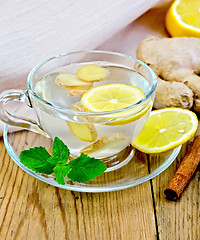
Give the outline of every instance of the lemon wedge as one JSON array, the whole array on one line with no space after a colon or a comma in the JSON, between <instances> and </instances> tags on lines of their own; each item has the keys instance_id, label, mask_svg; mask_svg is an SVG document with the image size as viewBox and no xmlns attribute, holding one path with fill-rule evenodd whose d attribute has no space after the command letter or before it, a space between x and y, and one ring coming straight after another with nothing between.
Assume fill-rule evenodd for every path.
<instances>
[{"instance_id":1,"label":"lemon wedge","mask_svg":"<svg viewBox=\"0 0 200 240\"><path fill-rule=\"evenodd\" d=\"M198 124L198 120L196 114L191 111L186 109L176 108L167 108L163 109L157 110L151 112L149 117L143 129L137 137L132 143L133 146L143 152L148 153L160 153L174 148L184 143L192 137L195 133L197 129Z\"/></svg>"},{"instance_id":2,"label":"lemon wedge","mask_svg":"<svg viewBox=\"0 0 200 240\"><path fill-rule=\"evenodd\" d=\"M184 37L182 36L191 37L200 37L200 1L198 0L176 0L170 7L166 15L166 27L168 31L172 37Z\"/></svg>"},{"instance_id":3,"label":"lemon wedge","mask_svg":"<svg viewBox=\"0 0 200 240\"><path fill-rule=\"evenodd\" d=\"M90 82L100 81L104 79L108 76L109 73L107 69L102 67L95 64L87 64L89 65L85 65L77 70L76 74L78 78L85 81Z\"/></svg>"}]
</instances>

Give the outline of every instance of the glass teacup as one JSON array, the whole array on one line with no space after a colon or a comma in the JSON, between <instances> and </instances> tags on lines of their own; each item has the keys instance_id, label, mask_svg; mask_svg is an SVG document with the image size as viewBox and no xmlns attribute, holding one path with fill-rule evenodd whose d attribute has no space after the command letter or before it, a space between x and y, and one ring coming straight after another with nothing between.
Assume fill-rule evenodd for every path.
<instances>
[{"instance_id":1,"label":"glass teacup","mask_svg":"<svg viewBox=\"0 0 200 240\"><path fill-rule=\"evenodd\" d=\"M142 62L132 57L118 53L102 51L82 51L58 55L46 60L37 65L30 73L27 80L27 91L17 90L7 90L0 94L0 119L7 124L21 127L49 137L53 140L56 136L63 140L70 150L71 156L75 157L79 156L82 152L91 156L102 160L107 166L109 171L114 170L124 165L133 158L134 151L130 144L137 136L143 128L152 108L155 92L157 82L156 77L152 70ZM144 93L144 97L140 100L132 105L127 107L111 111L104 111L92 112L83 110L80 102L81 98L80 90L77 94L69 94L69 89L61 87L55 84L55 80L60 73L66 73L75 74L78 69L83 66L89 64L94 64L107 69L109 73L108 77L102 81L93 83L93 87L111 83L121 83L131 85L140 88ZM12 101L19 101L25 103L35 111L38 121L34 123L32 119L21 118L13 116L6 111L6 104Z\"/></svg>"}]
</instances>

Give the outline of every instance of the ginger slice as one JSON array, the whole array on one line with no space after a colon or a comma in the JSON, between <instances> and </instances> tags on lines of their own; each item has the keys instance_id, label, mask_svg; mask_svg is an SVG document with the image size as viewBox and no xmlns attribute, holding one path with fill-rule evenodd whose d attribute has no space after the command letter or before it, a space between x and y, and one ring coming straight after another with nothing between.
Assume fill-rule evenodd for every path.
<instances>
[{"instance_id":1,"label":"ginger slice","mask_svg":"<svg viewBox=\"0 0 200 240\"><path fill-rule=\"evenodd\" d=\"M68 93L68 95L73 96L83 96L83 94L89 90L90 87L91 89L92 85L82 85L80 86L75 86L67 87Z\"/></svg>"},{"instance_id":2,"label":"ginger slice","mask_svg":"<svg viewBox=\"0 0 200 240\"><path fill-rule=\"evenodd\" d=\"M78 138L79 140L88 142L92 142L96 140L98 135L96 129L93 124L87 124L81 123L69 122L68 120L67 124L72 134Z\"/></svg>"},{"instance_id":3,"label":"ginger slice","mask_svg":"<svg viewBox=\"0 0 200 240\"><path fill-rule=\"evenodd\" d=\"M79 152L94 156L98 153L104 151L102 150L108 149L116 145L116 146L121 143L121 141L125 140L125 136L120 132L118 132L111 134L112 135L102 137L95 142L86 147L80 150L82 151Z\"/></svg>"},{"instance_id":4,"label":"ginger slice","mask_svg":"<svg viewBox=\"0 0 200 240\"><path fill-rule=\"evenodd\" d=\"M109 71L105 68L102 67L95 64L88 64L83 66L77 70L76 74L78 78L87 82L92 82L101 81L105 79L109 74Z\"/></svg>"},{"instance_id":5,"label":"ginger slice","mask_svg":"<svg viewBox=\"0 0 200 240\"><path fill-rule=\"evenodd\" d=\"M94 84L90 83L92 84L85 85L71 86L67 87L68 89L75 90L89 90L92 86Z\"/></svg>"},{"instance_id":6,"label":"ginger slice","mask_svg":"<svg viewBox=\"0 0 200 240\"><path fill-rule=\"evenodd\" d=\"M82 106L82 105L77 103L77 104L72 105L71 108L74 110L83 112L87 112L89 111Z\"/></svg>"},{"instance_id":7,"label":"ginger slice","mask_svg":"<svg viewBox=\"0 0 200 240\"><path fill-rule=\"evenodd\" d=\"M87 90L83 90L79 89L68 88L68 95L71 96L78 96L82 97L85 92L87 92Z\"/></svg>"},{"instance_id":8,"label":"ginger slice","mask_svg":"<svg viewBox=\"0 0 200 240\"><path fill-rule=\"evenodd\" d=\"M76 75L77 74L65 73L61 73L56 77L55 82L57 85L65 88L72 87L79 87L79 89L89 89L92 85L92 83L86 82L79 79Z\"/></svg>"},{"instance_id":9,"label":"ginger slice","mask_svg":"<svg viewBox=\"0 0 200 240\"><path fill-rule=\"evenodd\" d=\"M96 141L98 134L96 129L94 125L95 124L87 123L81 123L71 122L67 121L68 128L69 128L72 134L78 138L78 139L82 141L91 142ZM87 111L84 107L79 104L76 104L71 107L74 110L78 111L87 112ZM84 116L80 116L80 119L87 122L89 117Z\"/></svg>"},{"instance_id":10,"label":"ginger slice","mask_svg":"<svg viewBox=\"0 0 200 240\"><path fill-rule=\"evenodd\" d=\"M74 110L84 112L90 112L82 106L82 105L77 103L77 104L72 105L71 108ZM91 116L79 116L79 117L82 121L86 122L86 121L90 123L93 122L94 122L94 118Z\"/></svg>"}]
</instances>

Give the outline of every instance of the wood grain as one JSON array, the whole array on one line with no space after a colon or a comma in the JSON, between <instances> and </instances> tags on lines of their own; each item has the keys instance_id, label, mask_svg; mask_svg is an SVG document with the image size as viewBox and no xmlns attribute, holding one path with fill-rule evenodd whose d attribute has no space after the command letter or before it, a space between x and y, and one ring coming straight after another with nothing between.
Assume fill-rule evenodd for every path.
<instances>
[{"instance_id":1,"label":"wood grain","mask_svg":"<svg viewBox=\"0 0 200 240\"><path fill-rule=\"evenodd\" d=\"M152 180L155 203L155 207L156 217L158 225L158 234L160 240L169 240L174 239L179 240L200 240L200 205L199 207L200 199L200 173L199 168L182 194L179 200L175 202L167 200L164 194L164 189L168 184L180 163L188 147L191 142L191 139L189 142L183 145L180 153L178 157L168 169L158 176ZM200 134L200 129L198 129L196 134Z\"/></svg>"},{"instance_id":2,"label":"wood grain","mask_svg":"<svg viewBox=\"0 0 200 240\"><path fill-rule=\"evenodd\" d=\"M121 191L95 194L74 192L56 188L40 181L27 174L14 163L6 151L2 139L0 142L0 239L12 240L51 239L49 240L58 239L60 240L65 239L75 240L84 239L95 239L99 240L104 239L112 240L120 239L125 240L130 239L151 240L156 239L156 229L150 181L135 187ZM22 142L20 138L13 140L20 144Z\"/></svg>"},{"instance_id":3,"label":"wood grain","mask_svg":"<svg viewBox=\"0 0 200 240\"><path fill-rule=\"evenodd\" d=\"M103 239L114 240L173 240L198 240L200 235L200 213L199 209L200 195L200 173L198 168L196 173L178 201L174 202L166 199L163 193L164 189L170 180L184 155L189 143L184 144L178 157L168 169L152 180L132 188L116 192L100 193L80 193L57 188L42 182L29 175L16 165L9 156L6 150L2 139L0 139L0 239L13 240L26 240L39 239L43 240L65 239L70 240L95 239L99 240ZM12 140L19 145L24 144L24 140L20 133ZM41 144L28 134L25 139L33 144ZM150 162L149 166L150 170L152 166ZM196 131L199 135L200 130ZM159 164L159 158L158 162L153 164Z\"/></svg>"}]
</instances>

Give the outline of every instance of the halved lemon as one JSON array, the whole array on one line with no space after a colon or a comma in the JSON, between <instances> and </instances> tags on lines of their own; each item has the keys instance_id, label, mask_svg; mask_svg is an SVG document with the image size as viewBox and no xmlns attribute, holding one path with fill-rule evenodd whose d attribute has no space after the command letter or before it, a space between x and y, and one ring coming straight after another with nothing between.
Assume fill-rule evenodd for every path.
<instances>
[{"instance_id":1,"label":"halved lemon","mask_svg":"<svg viewBox=\"0 0 200 240\"><path fill-rule=\"evenodd\" d=\"M137 137L132 143L133 146L143 152L148 153L158 153L166 151L174 148L184 143L190 139L195 133L197 129L198 124L198 120L196 114L191 111L186 109L176 108L166 108L164 109L156 110L151 112L149 117L143 129Z\"/></svg>"},{"instance_id":2,"label":"halved lemon","mask_svg":"<svg viewBox=\"0 0 200 240\"><path fill-rule=\"evenodd\" d=\"M131 85L120 83L114 83L110 84L106 84L94 87L87 91L82 97L81 102L84 107L88 110L92 112L109 111L125 108L131 105L136 103L145 97L144 92L139 88ZM108 114L103 117L112 119L115 121L107 123L107 125L117 125L126 124L135 120L143 116L150 108L152 104L148 103L140 105L136 108L118 113L112 114L113 115ZM122 118L122 120L116 120Z\"/></svg>"},{"instance_id":3,"label":"halved lemon","mask_svg":"<svg viewBox=\"0 0 200 240\"><path fill-rule=\"evenodd\" d=\"M181 37L185 36L190 37L200 37L200 1L198 0L176 0L170 7L166 15L166 27L168 31L172 37Z\"/></svg>"}]
</instances>

